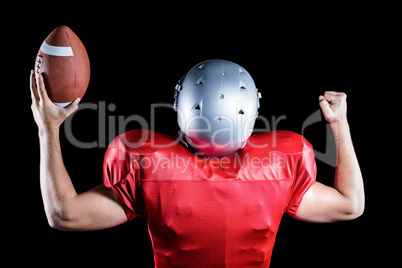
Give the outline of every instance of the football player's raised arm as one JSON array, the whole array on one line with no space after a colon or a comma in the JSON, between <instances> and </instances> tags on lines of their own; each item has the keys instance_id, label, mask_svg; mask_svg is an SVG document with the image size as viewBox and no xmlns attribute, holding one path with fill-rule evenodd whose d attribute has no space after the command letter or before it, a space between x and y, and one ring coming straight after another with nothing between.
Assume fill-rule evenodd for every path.
<instances>
[{"instance_id":1,"label":"football player's raised arm","mask_svg":"<svg viewBox=\"0 0 402 268\"><path fill-rule=\"evenodd\" d=\"M363 213L365 202L363 181L361 172L352 141L349 127L346 116L346 94L332 91L324 93L324 96L320 96L320 106L326 119L330 124L334 133L337 151L337 165L335 170L334 183L334 187L329 187L317 182L307 191L295 215L295 218L306 221L317 222L330 222L355 219Z\"/></svg>"},{"instance_id":2,"label":"football player's raised arm","mask_svg":"<svg viewBox=\"0 0 402 268\"><path fill-rule=\"evenodd\" d=\"M127 218L123 209L118 202L114 193L103 186L98 186L87 192L81 194L77 194L70 178L65 168L62 157L59 139L59 128L62 122L72 113L78 108L78 99L65 108L61 108L53 104L49 98L46 91L42 75L39 74L35 82L33 71L31 71L30 84L32 103L31 107L35 121L38 125L40 145L40 183L43 201L46 214L49 224L54 228L65 230L94 230L112 227L127 221Z\"/></svg>"}]
</instances>

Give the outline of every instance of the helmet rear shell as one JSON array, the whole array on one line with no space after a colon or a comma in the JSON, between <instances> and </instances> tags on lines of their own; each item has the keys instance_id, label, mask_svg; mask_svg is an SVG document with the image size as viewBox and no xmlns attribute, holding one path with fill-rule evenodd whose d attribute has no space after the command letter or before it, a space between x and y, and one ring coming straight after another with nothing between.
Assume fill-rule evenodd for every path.
<instances>
[{"instance_id":1,"label":"helmet rear shell","mask_svg":"<svg viewBox=\"0 0 402 268\"><path fill-rule=\"evenodd\" d=\"M177 97L177 112L179 128L191 139L195 139L212 144L218 148L226 148L230 151L235 151L241 148L249 136L251 135L258 112L259 104L259 93L251 76L244 68L237 64L226 60L208 60L195 65L184 77L180 83L181 87Z\"/></svg>"}]
</instances>

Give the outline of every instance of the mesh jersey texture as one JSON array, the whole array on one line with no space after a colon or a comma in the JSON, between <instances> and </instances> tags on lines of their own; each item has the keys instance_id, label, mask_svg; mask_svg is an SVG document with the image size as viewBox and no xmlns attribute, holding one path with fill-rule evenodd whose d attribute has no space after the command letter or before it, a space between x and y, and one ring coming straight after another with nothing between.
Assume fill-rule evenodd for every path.
<instances>
[{"instance_id":1,"label":"mesh jersey texture","mask_svg":"<svg viewBox=\"0 0 402 268\"><path fill-rule=\"evenodd\" d=\"M105 154L103 169L103 184L115 193L129 220L143 216L147 221L153 248L156 267L269 267L275 239L283 213L294 216L305 193L315 181L316 173L315 157L312 147L301 135L288 131L277 131L255 134L249 138L245 147L229 157L207 159L190 152L178 139L151 131L141 130L131 130L117 137L109 146Z\"/></svg>"}]
</instances>

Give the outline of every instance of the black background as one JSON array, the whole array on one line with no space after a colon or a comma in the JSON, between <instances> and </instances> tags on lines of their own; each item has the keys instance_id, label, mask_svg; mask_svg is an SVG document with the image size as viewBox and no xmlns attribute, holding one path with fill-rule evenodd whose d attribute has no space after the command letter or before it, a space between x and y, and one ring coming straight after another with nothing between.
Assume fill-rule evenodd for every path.
<instances>
[{"instance_id":1,"label":"black background","mask_svg":"<svg viewBox=\"0 0 402 268\"><path fill-rule=\"evenodd\" d=\"M347 222L324 224L303 223L284 215L272 256L271 267L289 267L296 265L315 267L350 267L388 259L383 251L390 236L383 234L380 225L387 220L385 208L391 205L382 205L378 194L389 177L382 173L382 179L377 174L393 167L380 152L385 147L392 147L392 137L384 140L382 131L390 127L384 120L391 117L390 107L383 104L396 96L396 86L387 83L395 73L389 65L394 63L392 48L394 44L391 27L395 22L389 8L378 11L376 7L358 6L251 6L244 4L233 6L202 3L188 4L188 7L124 5L106 6L92 6L87 9L59 7L53 10L35 6L30 10L31 14L15 20L6 32L15 45L7 55L19 55L10 59L11 72L7 78L13 82L9 88L19 106L8 108L6 117L12 121L10 129L3 131L10 141L5 150L11 158L5 169L13 169L14 176L5 179L6 191L5 222L4 235L8 235L6 255L12 258L15 263L46 264L54 262L63 263L101 265L107 264L153 267L152 249L145 220L137 219L112 229L92 232L64 232L49 228L43 208L39 185L39 146L36 127L30 110L29 77L39 47L48 34L59 25L67 25L78 35L86 47L91 63L91 82L81 104L105 102L117 106L114 111L106 111L106 118L126 117L140 114L150 123L151 103L172 103L174 88L178 79L199 61L217 58L236 62L249 71L262 95L260 113L268 118L286 116L278 125L278 129L286 129L301 133L304 120L318 109L318 96L327 90L345 91L348 96L348 117L356 152L362 169L366 190L366 211L360 218ZM78 192L83 192L101 183L104 146L88 149L78 148L71 144L61 130L61 144L65 165ZM98 111L82 110L74 116L72 130L77 139L83 141L97 141L99 133ZM168 109L156 110L155 131L174 136L178 131L175 112ZM317 151L325 152L326 122L322 121L311 126L303 133ZM333 182L334 169L317 159L318 173L317 180L329 185ZM140 127L135 122L126 125L126 130ZM105 127L111 127L108 120Z\"/></svg>"}]
</instances>

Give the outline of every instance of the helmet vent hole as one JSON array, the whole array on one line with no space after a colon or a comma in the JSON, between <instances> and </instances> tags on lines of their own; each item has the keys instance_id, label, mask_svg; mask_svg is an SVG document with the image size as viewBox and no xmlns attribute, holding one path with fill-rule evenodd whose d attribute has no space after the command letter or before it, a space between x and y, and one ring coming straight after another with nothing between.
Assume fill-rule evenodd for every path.
<instances>
[{"instance_id":1,"label":"helmet vent hole","mask_svg":"<svg viewBox=\"0 0 402 268\"><path fill-rule=\"evenodd\" d=\"M197 83L198 85L202 85L204 83L202 81L198 81Z\"/></svg>"},{"instance_id":2,"label":"helmet vent hole","mask_svg":"<svg viewBox=\"0 0 402 268\"><path fill-rule=\"evenodd\" d=\"M243 115L244 113L245 112L241 109L238 111L240 112L238 113Z\"/></svg>"},{"instance_id":3,"label":"helmet vent hole","mask_svg":"<svg viewBox=\"0 0 402 268\"><path fill-rule=\"evenodd\" d=\"M201 110L200 107L200 106L201 105L197 104L194 109L197 110Z\"/></svg>"},{"instance_id":4,"label":"helmet vent hole","mask_svg":"<svg viewBox=\"0 0 402 268\"><path fill-rule=\"evenodd\" d=\"M242 91L246 91L247 90L245 86L241 86L240 89Z\"/></svg>"}]
</instances>

